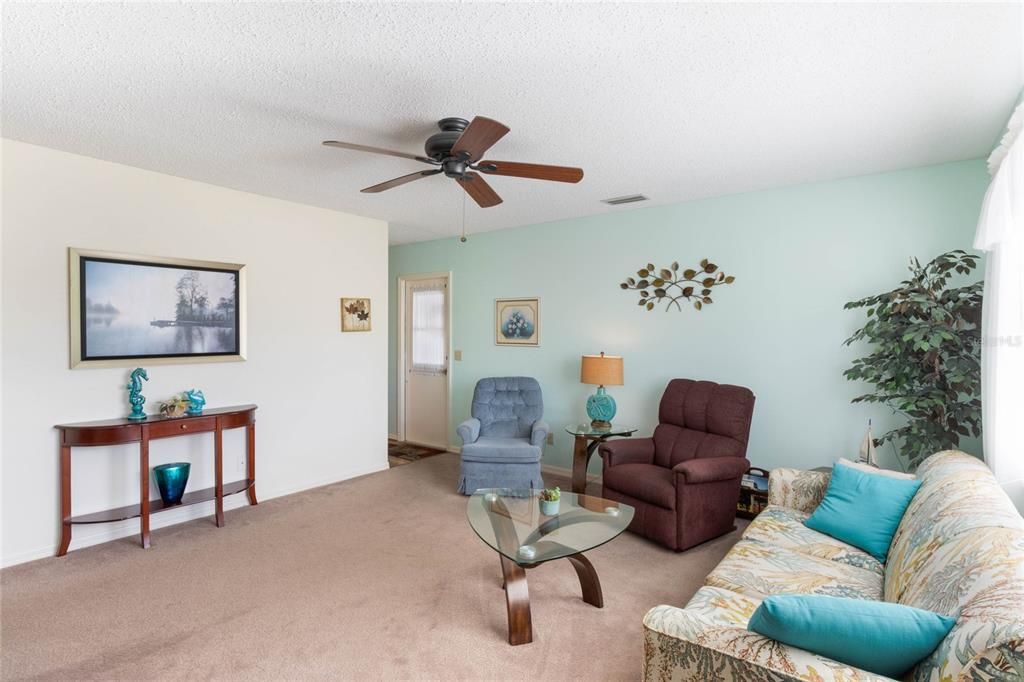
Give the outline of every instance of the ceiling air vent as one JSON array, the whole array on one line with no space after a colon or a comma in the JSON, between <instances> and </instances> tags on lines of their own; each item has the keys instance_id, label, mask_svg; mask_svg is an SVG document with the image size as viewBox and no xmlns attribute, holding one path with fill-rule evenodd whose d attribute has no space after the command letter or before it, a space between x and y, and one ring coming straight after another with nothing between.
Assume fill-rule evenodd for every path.
<instances>
[{"instance_id":1,"label":"ceiling air vent","mask_svg":"<svg viewBox=\"0 0 1024 682\"><path fill-rule=\"evenodd\" d=\"M619 205L624 204L645 201L649 198L640 194L639 194L625 196L612 198L601 200L604 203L611 205Z\"/></svg>"}]
</instances>

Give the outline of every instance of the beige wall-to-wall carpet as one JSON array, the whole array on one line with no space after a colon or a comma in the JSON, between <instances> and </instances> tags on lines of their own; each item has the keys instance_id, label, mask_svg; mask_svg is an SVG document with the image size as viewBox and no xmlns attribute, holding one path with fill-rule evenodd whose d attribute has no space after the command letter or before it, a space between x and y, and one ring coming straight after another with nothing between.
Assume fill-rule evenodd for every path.
<instances>
[{"instance_id":1,"label":"beige wall-to-wall carpet","mask_svg":"<svg viewBox=\"0 0 1024 682\"><path fill-rule=\"evenodd\" d=\"M497 555L475 536L465 519L466 498L455 493L458 456L443 454L404 466L228 512L226 527L219 529L206 519L155 531L150 551L128 538L4 570L0 575L2 591L2 679L503 679L638 679L642 656L641 619L647 608L661 603L684 604L738 537L738 531L679 555L628 533L589 553L604 588L605 607L599 610L581 601L577 577L568 561L551 562L528 572L535 641L517 648L507 645L505 604Z\"/></svg>"}]
</instances>

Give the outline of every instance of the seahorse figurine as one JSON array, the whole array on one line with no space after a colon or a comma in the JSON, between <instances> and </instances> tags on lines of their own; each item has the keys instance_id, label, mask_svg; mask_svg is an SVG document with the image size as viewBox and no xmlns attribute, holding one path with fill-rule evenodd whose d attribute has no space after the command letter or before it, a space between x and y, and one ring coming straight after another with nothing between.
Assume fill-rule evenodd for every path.
<instances>
[{"instance_id":1,"label":"seahorse figurine","mask_svg":"<svg viewBox=\"0 0 1024 682\"><path fill-rule=\"evenodd\" d=\"M131 420L145 420L147 417L143 410L143 405L145 402L145 397L141 394L143 380L148 381L148 375L145 369L140 367L133 370L130 376L130 382L126 387L129 392L129 401L132 407L131 413L127 418Z\"/></svg>"},{"instance_id":2,"label":"seahorse figurine","mask_svg":"<svg viewBox=\"0 0 1024 682\"><path fill-rule=\"evenodd\" d=\"M185 398L190 401L190 406L186 413L189 415L200 415L204 408L206 401L202 390L190 389L185 392Z\"/></svg>"}]
</instances>

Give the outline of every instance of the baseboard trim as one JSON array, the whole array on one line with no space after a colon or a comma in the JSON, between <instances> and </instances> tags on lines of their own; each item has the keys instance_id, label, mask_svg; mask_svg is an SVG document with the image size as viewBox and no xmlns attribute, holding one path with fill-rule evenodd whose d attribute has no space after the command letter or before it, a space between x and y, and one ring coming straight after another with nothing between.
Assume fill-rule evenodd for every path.
<instances>
[{"instance_id":1,"label":"baseboard trim","mask_svg":"<svg viewBox=\"0 0 1024 682\"><path fill-rule=\"evenodd\" d=\"M398 435L397 434L389 433L387 437L391 440L399 441L400 439Z\"/></svg>"},{"instance_id":2,"label":"baseboard trim","mask_svg":"<svg viewBox=\"0 0 1024 682\"><path fill-rule=\"evenodd\" d=\"M257 492L260 503L300 492L357 478L389 469L389 464L384 463L344 473L341 477L328 480L319 480L266 492L259 484L258 479ZM110 524L110 527L89 533L84 537L74 537L70 553L88 547L124 538L139 535L138 520L129 520ZM213 516L214 511L214 502L211 501L161 513L151 517L150 531ZM4 568L36 560L55 557L58 544L54 544L11 555L4 555L0 561L0 567ZM248 500L244 494L228 496L224 500L224 510L228 511L248 506Z\"/></svg>"},{"instance_id":3,"label":"baseboard trim","mask_svg":"<svg viewBox=\"0 0 1024 682\"><path fill-rule=\"evenodd\" d=\"M572 470L567 468L541 463L541 469L542 473L546 473L567 478L572 479ZM591 483L602 484L602 476L599 474L594 474L588 473L586 482Z\"/></svg>"}]
</instances>

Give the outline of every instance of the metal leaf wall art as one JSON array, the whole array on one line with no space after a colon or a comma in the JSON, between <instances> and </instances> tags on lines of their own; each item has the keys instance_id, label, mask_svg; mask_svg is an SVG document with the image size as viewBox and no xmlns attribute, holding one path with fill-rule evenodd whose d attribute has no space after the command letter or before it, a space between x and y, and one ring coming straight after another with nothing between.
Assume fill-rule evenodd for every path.
<instances>
[{"instance_id":1,"label":"metal leaf wall art","mask_svg":"<svg viewBox=\"0 0 1024 682\"><path fill-rule=\"evenodd\" d=\"M629 277L619 285L621 289L639 291L638 305L643 306L650 312L663 303L667 312L674 305L682 312L682 299L692 303L694 308L699 311L705 306L713 303L711 296L713 287L734 283L735 277L726 274L705 258L700 261L699 268L680 271L678 262L673 262L670 267L656 270L654 265L650 263L636 271L639 279Z\"/></svg>"}]
</instances>

